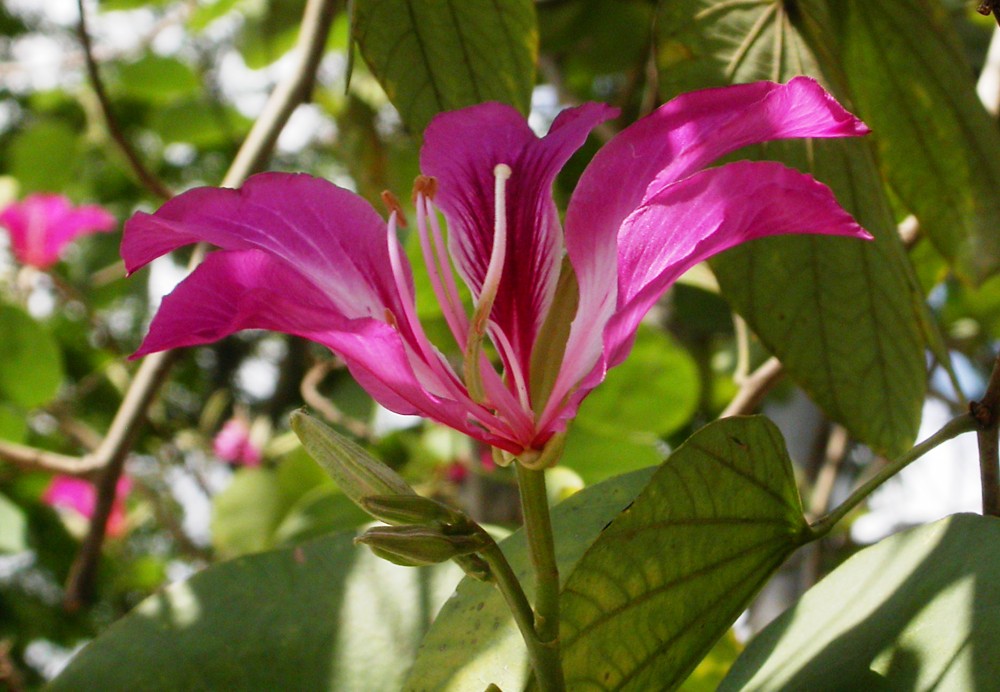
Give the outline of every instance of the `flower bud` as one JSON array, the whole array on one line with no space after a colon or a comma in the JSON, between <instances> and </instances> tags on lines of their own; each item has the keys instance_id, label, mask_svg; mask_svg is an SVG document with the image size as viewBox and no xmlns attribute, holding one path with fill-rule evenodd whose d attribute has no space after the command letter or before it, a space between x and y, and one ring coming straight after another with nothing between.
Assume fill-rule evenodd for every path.
<instances>
[{"instance_id":1,"label":"flower bud","mask_svg":"<svg viewBox=\"0 0 1000 692\"><path fill-rule=\"evenodd\" d=\"M417 495L382 495L362 498L360 506L374 518L387 523L397 525L438 523L449 525L456 525L468 521L465 515L435 500Z\"/></svg>"},{"instance_id":2,"label":"flower bud","mask_svg":"<svg viewBox=\"0 0 1000 692\"><path fill-rule=\"evenodd\" d=\"M432 526L378 526L370 529L356 539L355 543L363 543L369 546L376 555L396 564L407 566L422 566L440 563L458 556L469 555L489 545L489 537L478 532L456 535L447 535L440 528Z\"/></svg>"},{"instance_id":3,"label":"flower bud","mask_svg":"<svg viewBox=\"0 0 1000 692\"><path fill-rule=\"evenodd\" d=\"M311 457L322 466L348 498L364 510L363 499L374 496L415 495L415 491L396 473L382 462L376 459L355 443L336 432L315 418L300 410L291 414L291 427Z\"/></svg>"}]
</instances>

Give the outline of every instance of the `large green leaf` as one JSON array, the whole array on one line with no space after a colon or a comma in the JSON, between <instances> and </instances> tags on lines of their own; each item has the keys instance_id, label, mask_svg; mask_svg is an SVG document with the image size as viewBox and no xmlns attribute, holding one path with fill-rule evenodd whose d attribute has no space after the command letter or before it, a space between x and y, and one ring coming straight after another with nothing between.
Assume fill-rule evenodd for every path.
<instances>
[{"instance_id":1,"label":"large green leaf","mask_svg":"<svg viewBox=\"0 0 1000 692\"><path fill-rule=\"evenodd\" d=\"M249 556L216 565L149 598L87 646L52 684L52 691L89 689L114 690L334 690L341 692L399 689L421 638L435 612L457 583L461 571L453 565L417 569L394 566L353 545L353 533L329 536L299 547Z\"/></svg>"},{"instance_id":2,"label":"large green leaf","mask_svg":"<svg viewBox=\"0 0 1000 692\"><path fill-rule=\"evenodd\" d=\"M366 63L377 78L409 128L419 133L437 112L493 100L512 104L527 115L534 81L534 67L538 38L534 6L530 0L512 0L501 3L490 0L436 0L432 3L412 0L355 0L353 33Z\"/></svg>"},{"instance_id":3,"label":"large green leaf","mask_svg":"<svg viewBox=\"0 0 1000 692\"><path fill-rule=\"evenodd\" d=\"M1000 269L1000 195L1000 133L977 97L972 71L966 62L951 22L938 3L925 0L898 0L892 3L849 0L837 12L843 69L861 114L875 132L881 158L895 191L921 221L921 228L962 277L979 282Z\"/></svg>"},{"instance_id":4,"label":"large green leaf","mask_svg":"<svg viewBox=\"0 0 1000 692\"><path fill-rule=\"evenodd\" d=\"M0 303L0 385L0 400L5 400L25 409L39 406L51 400L56 394L63 378L63 365L60 351L52 335L20 308Z\"/></svg>"},{"instance_id":5,"label":"large green leaf","mask_svg":"<svg viewBox=\"0 0 1000 692\"><path fill-rule=\"evenodd\" d=\"M784 237L755 241L724 254L713 263L724 295L749 323L766 347L781 359L788 372L832 418L845 425L854 436L892 457L907 448L915 438L925 389L926 309L899 238L869 142L863 139L774 143L760 149L756 155L784 161L830 185L840 202L876 237L873 244L829 237ZM825 78L839 97L844 98L839 65L831 61L835 51L822 40L834 32L822 1L736 3L719 0L684 0L664 4L661 19L661 83L670 94L704 85L767 79L786 80L799 73Z\"/></svg>"},{"instance_id":6,"label":"large green leaf","mask_svg":"<svg viewBox=\"0 0 1000 692\"><path fill-rule=\"evenodd\" d=\"M806 593L800 601L755 637L721 686L721 690L882 690L995 690L1000 674L1000 520L976 515L957 515L891 537L856 554Z\"/></svg>"},{"instance_id":7,"label":"large green leaf","mask_svg":"<svg viewBox=\"0 0 1000 692\"><path fill-rule=\"evenodd\" d=\"M730 626L777 567L794 549L809 539L791 464L778 429L764 417L724 419L705 427L679 448L660 468L632 504L606 528L582 558L564 586L562 605L563 662L570 689L631 690L669 689L681 683Z\"/></svg>"},{"instance_id":8,"label":"large green leaf","mask_svg":"<svg viewBox=\"0 0 1000 692\"><path fill-rule=\"evenodd\" d=\"M459 691L484 689L488 683L494 683L504 690L522 690L528 677L527 660L523 642L508 610L494 587L466 578L443 608L421 646L417 660L404 689L413 691L446 690ZM601 531L639 492L651 476L653 469L642 469L582 490L554 508L552 513L558 566L564 579L576 562ZM529 596L533 593L533 580L522 531L517 531L500 544Z\"/></svg>"}]
</instances>

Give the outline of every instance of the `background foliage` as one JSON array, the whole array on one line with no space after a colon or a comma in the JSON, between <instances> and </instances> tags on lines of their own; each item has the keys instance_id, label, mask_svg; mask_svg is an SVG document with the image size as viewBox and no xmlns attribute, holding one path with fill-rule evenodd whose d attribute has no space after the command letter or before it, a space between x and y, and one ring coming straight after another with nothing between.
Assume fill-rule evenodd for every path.
<instances>
[{"instance_id":1,"label":"background foliage","mask_svg":"<svg viewBox=\"0 0 1000 692\"><path fill-rule=\"evenodd\" d=\"M609 377L580 411L563 463L550 480L555 500L587 487L558 510L568 595L568 666L612 689L599 660L573 646L572 632L592 627L584 602L616 593L594 574L636 597L628 574L612 576L614 563L633 543L614 543L615 532L639 535L648 523L721 522L642 550L675 561L674 573L657 565L641 585L662 595L671 618L706 617L702 639L676 633L643 634L642 642L667 641L678 646L646 654L650 679L711 688L739 650L729 634L702 658L794 548L814 538L807 532L801 504L817 517L831 509L857 480L913 445L928 396L960 410L985 382L1000 332L1000 85L984 101L975 84L987 65L993 20L954 0L355 0L350 11L339 3L307 103L299 106L263 168L307 171L354 189L372 201L386 188L405 198L417 173L418 133L436 112L490 99L512 103L542 132L562 105L600 99L621 108L623 117L600 130L566 168L555 191L563 202L600 142L680 91L762 79L817 78L875 130L864 140L770 144L739 156L777 158L830 184L839 200L876 237L874 244L842 243L824 237L766 239L727 253L674 288L643 329L632 357ZM33 689L56 672L69 653L107 631L75 661L55 689L80 689L107 673L107 689L156 673L168 643L179 659L195 651L215 652L198 673L238 683L231 670L271 650L315 651L330 667L253 668L312 689L456 689L509 665L510 682L522 683L521 653L508 624L474 584L463 584L431 628L431 617L460 576L455 569L407 572L376 562L348 538L365 520L308 457L288 431L287 414L306 402L425 492L465 506L477 519L513 531L517 523L512 476L483 462L483 451L449 431L413 421L389 423L327 353L301 340L253 332L181 354L137 438L126 468L136 485L128 503L128 531L102 545L93 598L67 611L65 587L87 526L81 517L63 516L41 501L53 473L14 461L0 461L0 682ZM171 191L220 182L269 93L293 69L304 0L105 0L83 4L108 104L127 144L155 178ZM139 342L153 305L189 258L184 253L125 280L115 233L86 238L47 274L4 261L0 283L0 441L79 457L100 442L136 372L125 358ZM0 204L39 190L102 204L123 220L162 201L141 182L109 131L101 104L85 72L74 3L0 4ZM836 614L823 607L838 597L809 596L748 650L729 684L736 688L767 673L772 642L802 626L799 612L837 621L822 631L835 638L866 603L908 599L872 588ZM786 378L771 392L764 409L812 423L796 427L788 452L778 430L762 419L715 423L750 373L772 356L779 358ZM266 463L257 469L232 466L212 456L211 438L234 411L252 420ZM875 669L914 676L912 657L930 669L956 652L921 639L915 625L891 621L902 643L886 649ZM788 569L798 569L793 597L861 548L843 524ZM958 518L918 530L940 539L949 562L999 541L991 519ZM742 525L727 534L724 497L747 499L747 482L782 501L764 509L765 537ZM982 576L974 560L960 574L933 572L911 598L958 598L946 586ZM895 543L851 559L822 588L857 582ZM705 450L753 439L748 455L716 454L750 470L728 481ZM898 539L907 559L893 564L902 582L931 558L913 547L917 539ZM600 636L623 679L629 640ZM432 333L447 329L434 301L421 301L417 309ZM356 626L379 617L407 626L377 637ZM442 660L432 644L460 637L469 647ZM144 689L169 689L193 671L177 668ZM965 622L961 631L998 643L994 626ZM693 613L675 612L695 571ZM997 614L995 589L975 591L982 607ZM727 564L709 579L695 566L699 558ZM829 675L829 658L818 657L803 675ZM603 534L601 529L634 500L633 513ZM954 391L946 375L958 365L965 393ZM973 682L990 680L992 667L973 667ZM859 675L868 675L867 649L858 654ZM524 558L517 533L504 546ZM241 632L268 632L268 638L241 637Z\"/></svg>"}]
</instances>

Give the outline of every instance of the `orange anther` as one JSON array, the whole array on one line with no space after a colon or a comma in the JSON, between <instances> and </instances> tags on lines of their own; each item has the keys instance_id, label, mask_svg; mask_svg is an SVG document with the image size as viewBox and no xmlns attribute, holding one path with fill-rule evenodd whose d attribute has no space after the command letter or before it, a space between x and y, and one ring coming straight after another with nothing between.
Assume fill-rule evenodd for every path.
<instances>
[{"instance_id":1,"label":"orange anther","mask_svg":"<svg viewBox=\"0 0 1000 692\"><path fill-rule=\"evenodd\" d=\"M430 176L418 175L414 182L412 195L414 203L416 203L417 194L421 194L427 198L433 200L436 195L437 189L437 179Z\"/></svg>"},{"instance_id":2,"label":"orange anther","mask_svg":"<svg viewBox=\"0 0 1000 692\"><path fill-rule=\"evenodd\" d=\"M381 200L389 213L396 212L397 216L397 224L403 228L407 227L407 221L400 203L398 199L393 193L388 190L384 190L381 194Z\"/></svg>"}]
</instances>

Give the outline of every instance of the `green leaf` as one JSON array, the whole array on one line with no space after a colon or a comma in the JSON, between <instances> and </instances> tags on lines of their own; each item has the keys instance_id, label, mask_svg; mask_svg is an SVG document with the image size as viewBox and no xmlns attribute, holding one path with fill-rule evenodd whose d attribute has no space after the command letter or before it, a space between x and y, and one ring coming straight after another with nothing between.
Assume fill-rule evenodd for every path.
<instances>
[{"instance_id":1,"label":"green leaf","mask_svg":"<svg viewBox=\"0 0 1000 692\"><path fill-rule=\"evenodd\" d=\"M784 558L809 538L791 464L779 431L766 417L724 419L705 427L679 448L660 468L632 504L606 528L581 559L563 588L562 613L563 662L569 689L668 689L681 683L732 624Z\"/></svg>"},{"instance_id":2,"label":"green leaf","mask_svg":"<svg viewBox=\"0 0 1000 692\"><path fill-rule=\"evenodd\" d=\"M618 474L660 463L664 455L659 449L660 439L674 432L689 421L697 407L700 395L700 379L697 366L690 354L664 331L641 326L634 348L625 362L608 373L607 379L587 398L574 422L560 462L578 472L585 482L594 483Z\"/></svg>"},{"instance_id":3,"label":"green leaf","mask_svg":"<svg viewBox=\"0 0 1000 692\"><path fill-rule=\"evenodd\" d=\"M210 568L151 597L83 649L49 688L54 692L87 689L169 691L181 689L256 690L398 690L429 621L456 584L461 571L453 565L417 569L394 566L353 545L353 534L337 534L301 546L236 559Z\"/></svg>"},{"instance_id":4,"label":"green leaf","mask_svg":"<svg viewBox=\"0 0 1000 692\"><path fill-rule=\"evenodd\" d=\"M973 73L966 61L951 20L942 8L925 0L899 0L890 4L850 0L837 12L844 73L863 119L873 128L881 159L896 193L920 221L922 229L959 275L977 284L1000 269L1000 196L1000 133L977 97Z\"/></svg>"},{"instance_id":5,"label":"green leaf","mask_svg":"<svg viewBox=\"0 0 1000 692\"><path fill-rule=\"evenodd\" d=\"M1000 580L1000 520L976 515L957 515L892 536L854 555L810 590L797 603L755 637L723 682L719 690L805 690L836 689L975 690L995 689L1000 673Z\"/></svg>"},{"instance_id":6,"label":"green leaf","mask_svg":"<svg viewBox=\"0 0 1000 692\"><path fill-rule=\"evenodd\" d=\"M27 549L26 531L27 525L26 519L20 507L0 493L0 553L16 553Z\"/></svg>"},{"instance_id":7,"label":"green leaf","mask_svg":"<svg viewBox=\"0 0 1000 692\"><path fill-rule=\"evenodd\" d=\"M439 112L492 100L509 103L527 115L534 81L534 68L538 39L534 8L531 0L512 0L500 3L489 0L446 0L442 2L414 2L410 0L355 0L353 34L364 59L411 131L421 132L433 116Z\"/></svg>"},{"instance_id":8,"label":"green leaf","mask_svg":"<svg viewBox=\"0 0 1000 692\"><path fill-rule=\"evenodd\" d=\"M838 200L876 239L871 243L817 236L768 238L733 249L712 262L725 297L741 313L767 348L781 360L790 375L830 417L844 425L857 438L890 457L903 452L915 439L926 385L925 348L931 336L926 307L898 235L869 142L861 139L771 143L759 148L758 156L779 160L811 174L832 188ZM825 4L817 1L736 3L713 0L686 0L665 4L661 22L661 83L669 93L709 84L773 79L784 81L799 73L822 78L829 72L835 87L839 82L840 68L828 57L836 53L830 45L812 44L833 34Z\"/></svg>"},{"instance_id":9,"label":"green leaf","mask_svg":"<svg viewBox=\"0 0 1000 692\"><path fill-rule=\"evenodd\" d=\"M0 403L0 439L13 442L21 442L25 440L28 429L27 421L22 412L11 406Z\"/></svg>"},{"instance_id":10,"label":"green leaf","mask_svg":"<svg viewBox=\"0 0 1000 692\"><path fill-rule=\"evenodd\" d=\"M284 516L287 506L272 470L263 468L243 468L236 472L229 486L213 498L211 529L213 546L224 556L232 556L266 550L274 545L273 534Z\"/></svg>"},{"instance_id":11,"label":"green leaf","mask_svg":"<svg viewBox=\"0 0 1000 692\"><path fill-rule=\"evenodd\" d=\"M138 61L122 65L120 69L121 86L128 95L153 102L165 104L172 102L200 88L200 82L191 67L176 59L147 54Z\"/></svg>"},{"instance_id":12,"label":"green leaf","mask_svg":"<svg viewBox=\"0 0 1000 692\"><path fill-rule=\"evenodd\" d=\"M40 406L55 397L63 378L63 366L61 354L51 334L18 307L0 303L0 400L5 400L25 409Z\"/></svg>"},{"instance_id":13,"label":"green leaf","mask_svg":"<svg viewBox=\"0 0 1000 692\"><path fill-rule=\"evenodd\" d=\"M652 439L672 433L688 422L696 410L700 396L700 380L697 364L687 351L665 332L641 326L635 344L626 361L608 373L606 380L584 401L576 420L587 424L590 429L624 435L645 436Z\"/></svg>"},{"instance_id":14,"label":"green leaf","mask_svg":"<svg viewBox=\"0 0 1000 692\"><path fill-rule=\"evenodd\" d=\"M575 471L586 484L593 484L622 473L657 465L662 462L664 454L658 447L657 441L641 436L618 435L603 429L594 430L584 421L577 421L573 423L559 464Z\"/></svg>"},{"instance_id":15,"label":"green leaf","mask_svg":"<svg viewBox=\"0 0 1000 692\"><path fill-rule=\"evenodd\" d=\"M404 688L413 691L445 690L462 691L483 689L490 682L505 690L522 690L527 679L527 661L523 641L501 597L494 586L466 578L444 606L421 645L417 660ZM643 469L585 489L553 508L552 517L556 541L556 556L561 575L565 576L606 524L614 518L639 492L651 476L653 469ZM522 533L520 529L499 544L529 596L533 594L533 581Z\"/></svg>"},{"instance_id":16,"label":"green leaf","mask_svg":"<svg viewBox=\"0 0 1000 692\"><path fill-rule=\"evenodd\" d=\"M59 120L49 119L35 122L14 136L10 144L8 173L19 181L22 192L43 191L60 191L73 182L78 171L80 144L77 133L67 124Z\"/></svg>"}]
</instances>

